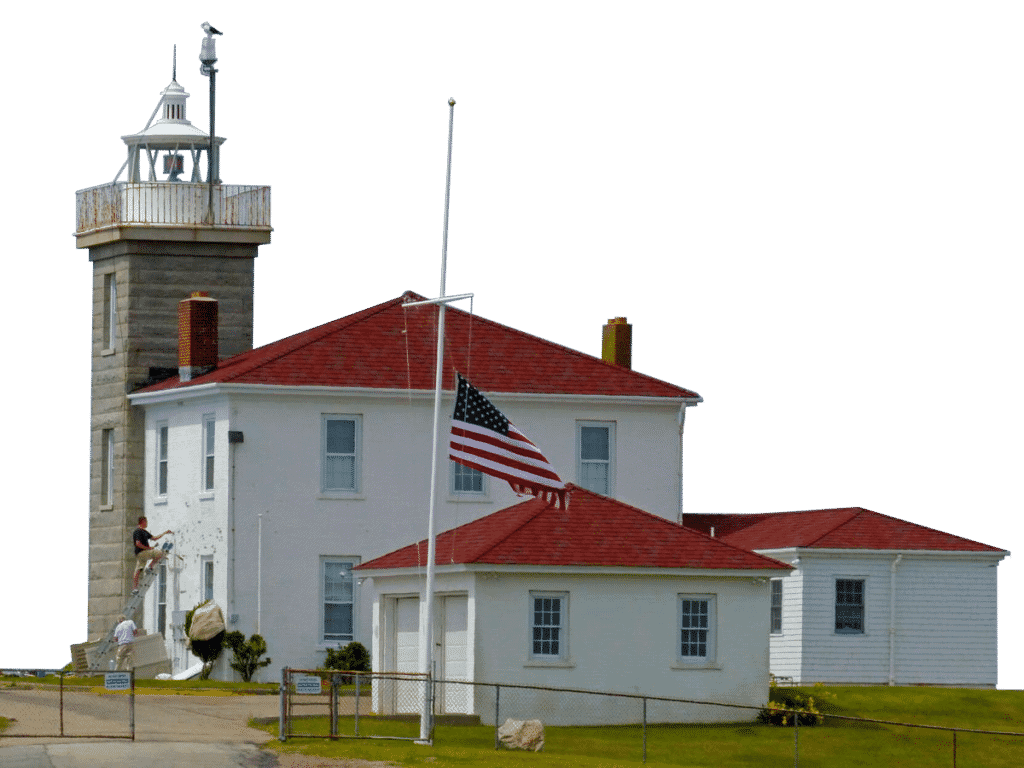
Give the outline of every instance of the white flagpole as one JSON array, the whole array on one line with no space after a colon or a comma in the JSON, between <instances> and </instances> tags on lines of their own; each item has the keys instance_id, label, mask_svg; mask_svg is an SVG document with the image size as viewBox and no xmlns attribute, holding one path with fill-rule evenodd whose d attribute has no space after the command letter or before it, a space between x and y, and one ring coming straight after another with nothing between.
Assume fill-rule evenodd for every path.
<instances>
[{"instance_id":1,"label":"white flagpole","mask_svg":"<svg viewBox=\"0 0 1024 768\"><path fill-rule=\"evenodd\" d=\"M421 613L423 619L420 625L420 670L425 677L423 689L423 706L420 712L420 737L417 743L431 744L432 720L431 695L433 686L434 634L434 504L437 497L437 448L440 441L441 407L441 381L444 371L444 310L446 302L470 298L472 294L460 296L444 296L444 260L447 253L447 210L452 179L452 125L455 119L455 99L449 99L449 152L444 182L444 231L441 237L441 292L438 298L425 301L411 301L401 307L420 306L424 304L437 304L437 353L434 371L434 437L430 457L430 503L427 521L427 576L423 597L425 604Z\"/></svg>"}]
</instances>

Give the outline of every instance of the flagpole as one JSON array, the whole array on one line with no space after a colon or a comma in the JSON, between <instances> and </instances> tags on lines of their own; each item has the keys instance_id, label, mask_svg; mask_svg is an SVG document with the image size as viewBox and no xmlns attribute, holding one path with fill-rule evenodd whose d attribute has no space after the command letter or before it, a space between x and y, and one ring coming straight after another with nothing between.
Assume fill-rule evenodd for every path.
<instances>
[{"instance_id":1,"label":"flagpole","mask_svg":"<svg viewBox=\"0 0 1024 768\"><path fill-rule=\"evenodd\" d=\"M433 652L434 648L433 631L435 565L435 507L436 501L440 435L440 413L443 371L443 358L446 308L446 268L451 169L453 122L455 100L451 97L448 102L450 108L445 199L440 287L438 306L438 322L435 377L434 421L428 523L428 544L425 592L425 610L420 642L421 671L425 675L424 696L422 705L419 743L430 744L432 731Z\"/></svg>"}]
</instances>

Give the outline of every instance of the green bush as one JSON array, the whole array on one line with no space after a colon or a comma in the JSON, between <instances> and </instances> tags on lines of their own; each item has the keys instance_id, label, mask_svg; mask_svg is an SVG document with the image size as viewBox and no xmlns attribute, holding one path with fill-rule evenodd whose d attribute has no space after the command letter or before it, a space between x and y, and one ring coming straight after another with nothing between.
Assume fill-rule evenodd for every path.
<instances>
[{"instance_id":1,"label":"green bush","mask_svg":"<svg viewBox=\"0 0 1024 768\"><path fill-rule=\"evenodd\" d=\"M814 697L803 691L791 688L780 688L773 681L770 688L768 705L760 711L757 718L758 722L782 726L792 725L794 716L799 717L799 725L814 726L824 722L824 717L816 706ZM827 697L827 693L822 690L821 695ZM792 711L783 710L797 710L796 716Z\"/></svg>"},{"instance_id":2,"label":"green bush","mask_svg":"<svg viewBox=\"0 0 1024 768\"><path fill-rule=\"evenodd\" d=\"M242 676L244 682L251 682L253 676L258 669L270 665L272 661L270 657L260 660L261 656L267 652L267 644L260 634L253 634L247 642L245 639L244 634L238 631L227 632L224 638L224 644L233 651L233 657L229 665Z\"/></svg>"},{"instance_id":3,"label":"green bush","mask_svg":"<svg viewBox=\"0 0 1024 768\"><path fill-rule=\"evenodd\" d=\"M337 670L359 672L371 672L370 655L367 649L360 642L351 642L345 646L327 650L327 655L323 670ZM341 677L340 683L348 685L352 683L352 676Z\"/></svg>"},{"instance_id":4,"label":"green bush","mask_svg":"<svg viewBox=\"0 0 1024 768\"><path fill-rule=\"evenodd\" d=\"M223 631L208 640L195 640L189 639L189 647L193 654L205 663L199 679L208 680L213 664L219 656L224 645L225 634ZM186 613L185 629L186 637L189 634L194 614L197 610L211 601L202 602Z\"/></svg>"}]
</instances>

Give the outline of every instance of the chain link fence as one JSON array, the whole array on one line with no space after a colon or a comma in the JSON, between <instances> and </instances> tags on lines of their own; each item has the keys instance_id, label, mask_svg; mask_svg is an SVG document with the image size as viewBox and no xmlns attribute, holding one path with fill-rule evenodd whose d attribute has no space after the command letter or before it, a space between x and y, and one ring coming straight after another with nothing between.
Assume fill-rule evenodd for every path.
<instances>
[{"instance_id":1,"label":"chain link fence","mask_svg":"<svg viewBox=\"0 0 1024 768\"><path fill-rule=\"evenodd\" d=\"M65 674L61 671L57 685L48 684L42 679L33 678L25 681L30 684L21 689L15 681L3 693L3 715L17 712L10 727L0 734L0 739L15 738L122 739L135 740L135 675L132 671L113 672L97 676L95 683L106 691L126 694L98 697L81 695L93 692L94 686L65 685ZM111 728L111 723L123 723L123 729L115 732Z\"/></svg>"},{"instance_id":2,"label":"chain link fence","mask_svg":"<svg viewBox=\"0 0 1024 768\"><path fill-rule=\"evenodd\" d=\"M649 745L668 739L678 743L681 734L673 726L754 721L762 706L564 688L433 679L419 674L345 672L341 671L282 669L280 740L296 737L329 738L381 738L418 740L424 701L429 701L429 734L444 736L444 729L471 726L492 729L494 749L502 748L499 730L506 720L540 720L545 727L545 743L554 745L561 739L578 738L579 731L558 726L613 726L636 730L636 761L646 762ZM1024 760L1024 732L996 731L907 723L822 713L823 722L834 721L873 727L887 726L898 728L892 738L908 740L913 732L931 734L927 749L947 753L954 768L962 757L965 737L1004 738L1014 742ZM787 715L787 727L793 734L793 765L799 767L801 730L808 730L807 719L796 716L802 711L774 706L773 711Z\"/></svg>"}]
</instances>

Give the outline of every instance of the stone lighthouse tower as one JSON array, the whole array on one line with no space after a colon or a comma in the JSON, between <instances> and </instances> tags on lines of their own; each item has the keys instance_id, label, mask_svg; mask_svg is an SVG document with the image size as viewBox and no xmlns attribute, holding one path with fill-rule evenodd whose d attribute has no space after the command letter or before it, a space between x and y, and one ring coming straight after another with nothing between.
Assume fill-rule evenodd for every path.
<instances>
[{"instance_id":1,"label":"stone lighthouse tower","mask_svg":"<svg viewBox=\"0 0 1024 768\"><path fill-rule=\"evenodd\" d=\"M121 137L127 147L127 159L113 182L76 192L76 247L87 250L93 266L89 571L88 638L108 632L130 595L134 563L130 538L143 508L145 466L143 413L125 397L135 389L178 373L178 302L200 290L219 300L219 353L221 358L252 349L254 268L259 246L270 242L270 187L222 184L218 177L221 137L211 137L187 119L188 92L176 81L176 70L148 124L141 132Z\"/></svg>"}]
</instances>

